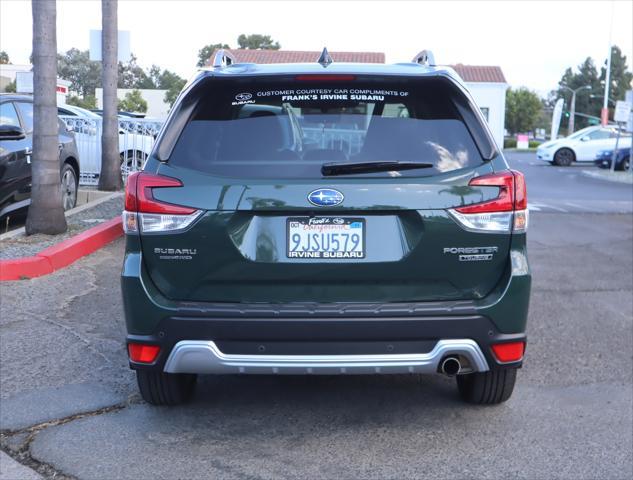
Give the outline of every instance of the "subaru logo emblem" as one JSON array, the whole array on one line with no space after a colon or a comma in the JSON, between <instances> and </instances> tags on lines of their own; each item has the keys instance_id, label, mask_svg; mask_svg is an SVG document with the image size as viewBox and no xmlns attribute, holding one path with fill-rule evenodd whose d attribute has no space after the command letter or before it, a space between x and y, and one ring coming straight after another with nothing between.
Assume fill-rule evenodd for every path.
<instances>
[{"instance_id":1,"label":"subaru logo emblem","mask_svg":"<svg viewBox=\"0 0 633 480\"><path fill-rule=\"evenodd\" d=\"M240 93L236 95L235 98L238 101L247 101L251 99L252 98L252 94L248 93Z\"/></svg>"},{"instance_id":2,"label":"subaru logo emblem","mask_svg":"<svg viewBox=\"0 0 633 480\"><path fill-rule=\"evenodd\" d=\"M338 205L343 202L344 198L343 194L337 190L331 189L318 189L309 193L307 197L308 201L313 205L318 206L334 206Z\"/></svg>"}]
</instances>

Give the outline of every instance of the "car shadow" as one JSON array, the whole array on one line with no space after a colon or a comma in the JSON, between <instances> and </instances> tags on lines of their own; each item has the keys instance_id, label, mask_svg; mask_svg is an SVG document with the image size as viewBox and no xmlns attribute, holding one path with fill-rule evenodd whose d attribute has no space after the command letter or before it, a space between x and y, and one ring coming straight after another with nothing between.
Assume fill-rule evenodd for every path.
<instances>
[{"instance_id":1,"label":"car shadow","mask_svg":"<svg viewBox=\"0 0 633 480\"><path fill-rule=\"evenodd\" d=\"M213 419L215 427L232 437L251 433L254 423L261 429L305 429L325 423L344 429L355 425L394 426L409 424L412 417L428 416L429 422L441 421L447 416L456 416L466 405L459 399L455 379L435 375L296 376L244 376L223 375L219 376L200 376L194 397L190 403L175 407L165 407L185 417L194 417L203 423L205 418Z\"/></svg>"}]
</instances>

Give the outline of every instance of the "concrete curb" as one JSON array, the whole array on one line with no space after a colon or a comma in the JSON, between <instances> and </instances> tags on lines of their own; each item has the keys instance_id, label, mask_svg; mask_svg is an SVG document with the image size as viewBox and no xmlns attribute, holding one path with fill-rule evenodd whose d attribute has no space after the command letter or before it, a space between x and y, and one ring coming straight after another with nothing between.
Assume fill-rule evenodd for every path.
<instances>
[{"instance_id":1,"label":"concrete curb","mask_svg":"<svg viewBox=\"0 0 633 480\"><path fill-rule=\"evenodd\" d=\"M65 212L65 217L70 217L75 214L96 206L106 202L111 199L119 196L123 196L123 192L114 192L99 197L99 198L78 206ZM25 227L21 227L2 234L0 234L0 241L7 239L13 238L17 236L25 234Z\"/></svg>"},{"instance_id":2,"label":"concrete curb","mask_svg":"<svg viewBox=\"0 0 633 480\"><path fill-rule=\"evenodd\" d=\"M50 247L43 250L34 256L8 260L0 260L0 281L20 280L42 276L52 273L73 263L80 258L96 251L117 238L123 234L121 217L116 217L110 220Z\"/></svg>"},{"instance_id":3,"label":"concrete curb","mask_svg":"<svg viewBox=\"0 0 633 480\"><path fill-rule=\"evenodd\" d=\"M614 183L633 185L633 175L629 172L615 172L615 174L610 174L608 170L603 172L599 171L583 170L582 175L586 177L593 178Z\"/></svg>"}]
</instances>

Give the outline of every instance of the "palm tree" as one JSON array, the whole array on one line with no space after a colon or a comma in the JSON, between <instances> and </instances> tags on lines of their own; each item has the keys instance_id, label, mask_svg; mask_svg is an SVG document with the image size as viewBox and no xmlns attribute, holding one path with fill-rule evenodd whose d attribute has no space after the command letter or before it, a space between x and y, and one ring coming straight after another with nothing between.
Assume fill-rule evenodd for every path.
<instances>
[{"instance_id":1,"label":"palm tree","mask_svg":"<svg viewBox=\"0 0 633 480\"><path fill-rule=\"evenodd\" d=\"M102 153L102 161L99 182L99 189L112 191L121 189L121 181L120 158L118 148L118 120L117 116L118 50L117 37L118 33L117 18L117 0L102 0L102 60L103 106Z\"/></svg>"},{"instance_id":2,"label":"palm tree","mask_svg":"<svg viewBox=\"0 0 633 480\"><path fill-rule=\"evenodd\" d=\"M29 208L26 224L26 231L28 235L36 233L55 234L65 232L67 228L62 202L62 194L60 184L60 169L58 145L58 124L56 100L57 62L56 53L56 1L32 0L33 31L33 57L34 117L31 204Z\"/></svg>"}]
</instances>

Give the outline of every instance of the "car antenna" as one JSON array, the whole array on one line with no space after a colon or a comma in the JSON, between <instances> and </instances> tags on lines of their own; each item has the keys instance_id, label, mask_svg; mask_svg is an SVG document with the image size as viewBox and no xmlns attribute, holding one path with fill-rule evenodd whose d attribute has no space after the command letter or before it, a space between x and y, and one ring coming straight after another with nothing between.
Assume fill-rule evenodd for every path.
<instances>
[{"instance_id":1,"label":"car antenna","mask_svg":"<svg viewBox=\"0 0 633 480\"><path fill-rule=\"evenodd\" d=\"M317 61L317 62L325 68L329 66L329 65L334 62L328 51L326 47L324 47Z\"/></svg>"}]
</instances>

